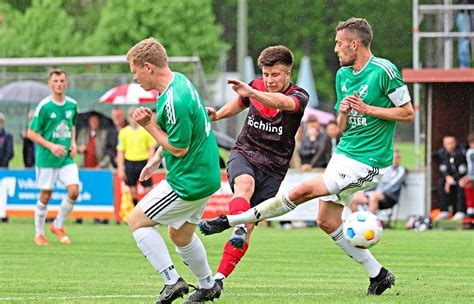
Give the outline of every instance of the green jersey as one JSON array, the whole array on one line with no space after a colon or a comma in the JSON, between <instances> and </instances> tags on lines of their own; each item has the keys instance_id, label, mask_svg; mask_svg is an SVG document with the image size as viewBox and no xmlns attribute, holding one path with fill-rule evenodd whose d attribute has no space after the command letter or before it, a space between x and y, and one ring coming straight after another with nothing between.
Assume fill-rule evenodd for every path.
<instances>
[{"instance_id":1,"label":"green jersey","mask_svg":"<svg viewBox=\"0 0 474 304\"><path fill-rule=\"evenodd\" d=\"M41 101L36 108L34 115L28 128L38 133L47 140L55 144L63 145L68 152L70 148L72 139L72 131L77 119L77 102L71 98L66 96L64 103L60 104L54 101L49 95ZM36 166L48 168L60 168L66 165L74 163L73 159L67 153L61 158L56 157L50 150L40 145L37 145L36 152Z\"/></svg>"},{"instance_id":2,"label":"green jersey","mask_svg":"<svg viewBox=\"0 0 474 304\"><path fill-rule=\"evenodd\" d=\"M168 172L166 178L172 188L180 198L187 200L195 200L203 198L212 194L220 188L221 184L219 161L217 144L206 109L197 91L191 82L182 74L174 72L172 81L158 99L156 104L157 124L168 134L168 143L177 148L190 148L183 158L176 157L164 149L163 152Z\"/></svg>"},{"instance_id":3,"label":"green jersey","mask_svg":"<svg viewBox=\"0 0 474 304\"><path fill-rule=\"evenodd\" d=\"M337 101L334 109L339 110L340 102L346 97L356 92L366 104L379 107L388 108L402 105L410 101L409 92L397 68L388 60L371 56L366 65L359 73L355 74L352 67L341 67L336 75L336 89ZM374 167L383 168L391 165L393 156L393 139L396 126L396 122L382 119L372 116L359 114L355 110L351 110L348 115L347 127L335 151L363 163Z\"/></svg>"}]
</instances>

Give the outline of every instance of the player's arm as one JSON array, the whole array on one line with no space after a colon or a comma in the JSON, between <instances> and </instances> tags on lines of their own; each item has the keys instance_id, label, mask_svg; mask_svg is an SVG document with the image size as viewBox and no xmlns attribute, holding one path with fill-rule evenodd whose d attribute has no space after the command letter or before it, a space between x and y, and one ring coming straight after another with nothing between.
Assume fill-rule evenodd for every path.
<instances>
[{"instance_id":1,"label":"player's arm","mask_svg":"<svg viewBox=\"0 0 474 304\"><path fill-rule=\"evenodd\" d=\"M401 105L395 107L389 108L384 108L365 104L355 91L354 94L347 97L351 108L363 115L370 115L382 119L391 121L408 122L412 122L414 118L414 111L410 101L408 101Z\"/></svg>"},{"instance_id":2,"label":"player's arm","mask_svg":"<svg viewBox=\"0 0 474 304\"><path fill-rule=\"evenodd\" d=\"M75 126L73 126L72 129L72 135L70 147L69 152L70 156L73 157L77 154L76 136L77 131Z\"/></svg>"},{"instance_id":3,"label":"player's arm","mask_svg":"<svg viewBox=\"0 0 474 304\"><path fill-rule=\"evenodd\" d=\"M139 180L142 181L149 179L153 173L154 172L159 168L163 154L163 148L160 146L153 154L149 159L147 163L143 169L142 170L140 174Z\"/></svg>"},{"instance_id":4,"label":"player's arm","mask_svg":"<svg viewBox=\"0 0 474 304\"><path fill-rule=\"evenodd\" d=\"M239 113L243 111L245 109L239 101L240 97L236 97L225 104L222 108L217 111L214 108L210 107L206 107L207 112L211 120L211 121L215 121L223 119L234 116Z\"/></svg>"},{"instance_id":5,"label":"player's arm","mask_svg":"<svg viewBox=\"0 0 474 304\"><path fill-rule=\"evenodd\" d=\"M120 179L124 180L126 175L125 174L125 164L124 151L120 150L117 150L117 173Z\"/></svg>"},{"instance_id":6,"label":"player's arm","mask_svg":"<svg viewBox=\"0 0 474 304\"><path fill-rule=\"evenodd\" d=\"M181 148L175 147L168 142L168 135L155 123L151 119L152 115L152 111L148 108L144 107L139 107L133 114L133 118L153 136L157 143L159 145L170 153L174 156L180 158L184 157L188 151L190 147Z\"/></svg>"},{"instance_id":7,"label":"player's arm","mask_svg":"<svg viewBox=\"0 0 474 304\"><path fill-rule=\"evenodd\" d=\"M55 156L59 158L64 156L66 154L66 150L64 146L57 144L55 144L47 140L37 132L31 129L28 129L27 133L27 137L31 140L37 144L38 144L51 151Z\"/></svg>"},{"instance_id":8,"label":"player's arm","mask_svg":"<svg viewBox=\"0 0 474 304\"><path fill-rule=\"evenodd\" d=\"M339 110L338 116L336 120L337 124L343 133L347 128L347 124L348 114L351 109L349 102L346 97L340 102L338 110Z\"/></svg>"},{"instance_id":9,"label":"player's arm","mask_svg":"<svg viewBox=\"0 0 474 304\"><path fill-rule=\"evenodd\" d=\"M268 106L273 108L292 112L297 110L297 104L295 99L289 96L285 95L281 93L271 92L263 92L255 89L250 86L244 82L237 80L228 80L227 82L232 85L232 89L238 94L243 97L247 97L252 98Z\"/></svg>"}]
</instances>

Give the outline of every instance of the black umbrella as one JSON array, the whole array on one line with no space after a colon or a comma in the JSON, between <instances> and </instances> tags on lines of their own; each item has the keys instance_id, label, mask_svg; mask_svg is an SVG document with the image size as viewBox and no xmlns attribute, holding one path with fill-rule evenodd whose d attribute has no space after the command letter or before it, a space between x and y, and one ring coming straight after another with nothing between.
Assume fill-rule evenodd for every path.
<instances>
[{"instance_id":1,"label":"black umbrella","mask_svg":"<svg viewBox=\"0 0 474 304\"><path fill-rule=\"evenodd\" d=\"M17 81L7 84L0 88L0 101L15 101L24 103L28 104L32 103L36 103L40 101L51 93L50 89L47 84L41 82L35 81L28 80L24 81Z\"/></svg>"},{"instance_id":2,"label":"black umbrella","mask_svg":"<svg viewBox=\"0 0 474 304\"><path fill-rule=\"evenodd\" d=\"M85 110L80 112L79 112L77 121L76 126L77 131L81 130L83 128L88 127L88 120L90 115L95 115L99 116L100 120L100 128L105 129L111 129L115 128L114 124L111 118L100 112L93 110Z\"/></svg>"}]
</instances>

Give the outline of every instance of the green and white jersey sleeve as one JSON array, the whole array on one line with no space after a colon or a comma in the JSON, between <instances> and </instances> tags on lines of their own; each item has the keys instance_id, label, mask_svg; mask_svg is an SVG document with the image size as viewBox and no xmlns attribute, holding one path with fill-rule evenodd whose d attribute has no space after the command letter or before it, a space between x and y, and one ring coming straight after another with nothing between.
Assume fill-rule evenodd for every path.
<instances>
[{"instance_id":1,"label":"green and white jersey sleeve","mask_svg":"<svg viewBox=\"0 0 474 304\"><path fill-rule=\"evenodd\" d=\"M68 96L62 104L55 102L48 96L39 103L35 110L34 116L28 128L38 133L44 138L49 141L56 144L63 145L68 152L70 148L72 139L72 132L77 120L77 102ZM36 166L48 168L60 168L66 165L73 163L73 159L69 156L69 153L60 158L56 157L50 150L40 145L37 145L36 154Z\"/></svg>"},{"instance_id":2,"label":"green and white jersey sleeve","mask_svg":"<svg viewBox=\"0 0 474 304\"><path fill-rule=\"evenodd\" d=\"M168 171L166 179L175 192L184 200L196 200L211 195L220 188L220 171L217 144L207 112L199 94L193 85L184 75L174 72L174 79L158 99L156 107L157 111L157 124L168 134L168 143L177 148L190 148L183 158L176 157L164 149L164 155Z\"/></svg>"},{"instance_id":3,"label":"green and white jersey sleeve","mask_svg":"<svg viewBox=\"0 0 474 304\"><path fill-rule=\"evenodd\" d=\"M366 65L359 73L355 74L352 67L341 67L336 75L336 91L337 101L334 109L339 110L340 103L344 98L357 92L364 102L369 105L386 108L401 106L410 101L409 91L400 74L399 70L388 60L372 56ZM347 128L342 137L336 151L370 166L382 168L390 166L392 162L393 152L393 139L396 127L396 121L390 121L367 115L363 115L351 110L348 116Z\"/></svg>"}]
</instances>

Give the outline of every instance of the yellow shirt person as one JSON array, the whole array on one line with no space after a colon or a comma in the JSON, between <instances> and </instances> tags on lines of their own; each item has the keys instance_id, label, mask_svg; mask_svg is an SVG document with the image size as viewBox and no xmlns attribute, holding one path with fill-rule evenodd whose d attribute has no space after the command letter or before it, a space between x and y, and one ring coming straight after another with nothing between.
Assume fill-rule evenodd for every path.
<instances>
[{"instance_id":1,"label":"yellow shirt person","mask_svg":"<svg viewBox=\"0 0 474 304\"><path fill-rule=\"evenodd\" d=\"M134 161L139 161L148 160L149 156L149 150L150 148L154 149L156 145L154 138L143 128L139 126L135 128L129 125L120 130L118 137L118 141L117 150L123 152L125 160Z\"/></svg>"},{"instance_id":2,"label":"yellow shirt person","mask_svg":"<svg viewBox=\"0 0 474 304\"><path fill-rule=\"evenodd\" d=\"M136 108L131 106L128 111L128 117L130 124L120 130L118 137L117 154L117 165L118 175L130 189L130 192L135 206L138 202L137 184L142 169L147 163L148 159L154 155L156 146L156 142L152 136L133 119L132 115ZM144 188L144 194L148 193L152 187L152 179L139 182Z\"/></svg>"}]
</instances>

